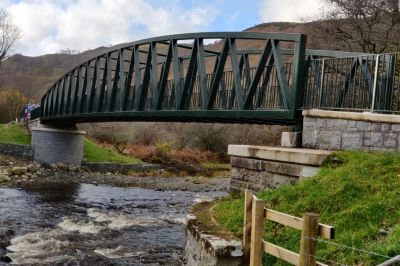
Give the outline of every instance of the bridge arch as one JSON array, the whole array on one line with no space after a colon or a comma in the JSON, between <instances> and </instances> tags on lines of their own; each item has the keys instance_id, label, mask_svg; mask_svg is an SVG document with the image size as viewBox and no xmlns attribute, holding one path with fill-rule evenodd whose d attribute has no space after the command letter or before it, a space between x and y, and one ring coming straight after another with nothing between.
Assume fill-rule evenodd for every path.
<instances>
[{"instance_id":1,"label":"bridge arch","mask_svg":"<svg viewBox=\"0 0 400 266\"><path fill-rule=\"evenodd\" d=\"M81 122L121 121L194 121L217 122L241 122L294 124L299 116L304 86L306 42L306 36L301 34L245 32L211 32L171 35L147 39L117 46L78 65L66 73L50 87L41 100L41 122L52 124L73 124ZM250 43L254 49L241 49ZM215 42L210 47L209 42Z\"/></svg>"}]
</instances>

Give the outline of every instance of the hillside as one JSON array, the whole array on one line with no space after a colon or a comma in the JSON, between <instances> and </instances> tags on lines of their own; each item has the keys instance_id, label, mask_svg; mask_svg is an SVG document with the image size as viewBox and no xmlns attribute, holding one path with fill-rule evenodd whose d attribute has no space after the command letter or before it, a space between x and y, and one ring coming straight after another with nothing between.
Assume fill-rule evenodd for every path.
<instances>
[{"instance_id":1,"label":"hillside","mask_svg":"<svg viewBox=\"0 0 400 266\"><path fill-rule=\"evenodd\" d=\"M15 88L21 89L29 97L38 100L51 84L57 80L61 75L79 63L91 58L96 54L103 52L108 48L100 47L94 50L90 50L77 54L51 54L34 57L30 57L18 54L11 57L2 63L0 70L0 90ZM336 49L330 46L333 44L325 40L318 39L313 30L315 22L307 23L295 23L279 22L277 23L268 23L260 24L245 30L255 32L278 32L301 33L308 34L308 47L318 49ZM241 48L257 48L261 47L261 42L243 41L237 45ZM209 45L208 49L217 49L222 44Z\"/></svg>"},{"instance_id":2,"label":"hillside","mask_svg":"<svg viewBox=\"0 0 400 266\"><path fill-rule=\"evenodd\" d=\"M51 54L35 57L31 57L18 54L12 56L3 62L0 69L0 90L18 88L25 92L26 95L37 100L39 100L44 91L64 73L79 63L91 58L96 54L100 53L106 49L105 47L101 47L94 50L89 50L79 54Z\"/></svg>"},{"instance_id":3,"label":"hillside","mask_svg":"<svg viewBox=\"0 0 400 266\"><path fill-rule=\"evenodd\" d=\"M376 153L354 152L339 152L333 155L325 164L317 176L298 183L294 185L287 185L277 189L264 191L258 194L258 197L264 200L269 208L300 217L306 212L315 212L321 214L321 222L335 227L335 239L331 242L319 242L317 255L321 261L330 265L377 265L388 258L400 254L400 244L399 240L400 228L399 196L400 192L400 153L396 152ZM239 236L242 234L243 222L243 198L222 200L214 209L215 217L219 223ZM264 238L288 249L298 252L300 235L299 231L268 222L265 227ZM288 265L271 257L266 256L265 265Z\"/></svg>"}]
</instances>

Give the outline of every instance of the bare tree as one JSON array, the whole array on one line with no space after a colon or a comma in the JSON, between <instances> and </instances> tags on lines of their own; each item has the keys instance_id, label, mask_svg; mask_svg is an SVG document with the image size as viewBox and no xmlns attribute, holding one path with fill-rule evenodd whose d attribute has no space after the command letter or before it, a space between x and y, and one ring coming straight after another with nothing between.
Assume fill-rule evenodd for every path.
<instances>
[{"instance_id":1,"label":"bare tree","mask_svg":"<svg viewBox=\"0 0 400 266\"><path fill-rule=\"evenodd\" d=\"M359 51L371 53L380 53L397 50L400 44L400 23L399 0L324 0L329 4L328 11L324 15L323 20L316 24L313 23L313 27L320 27L320 30L314 30L314 34L318 34L324 39L333 44L337 48L352 51Z\"/></svg>"},{"instance_id":2,"label":"bare tree","mask_svg":"<svg viewBox=\"0 0 400 266\"><path fill-rule=\"evenodd\" d=\"M21 31L19 27L13 23L12 17L11 16L5 9L1 8L0 9L0 65L1 67L1 62L9 56L10 50L15 43L21 36Z\"/></svg>"}]
</instances>

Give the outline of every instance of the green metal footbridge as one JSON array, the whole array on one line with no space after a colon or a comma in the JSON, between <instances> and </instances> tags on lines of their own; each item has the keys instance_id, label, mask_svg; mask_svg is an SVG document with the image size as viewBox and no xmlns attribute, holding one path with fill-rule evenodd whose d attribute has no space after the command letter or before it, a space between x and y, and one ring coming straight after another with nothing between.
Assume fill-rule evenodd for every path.
<instances>
[{"instance_id":1,"label":"green metal footbridge","mask_svg":"<svg viewBox=\"0 0 400 266\"><path fill-rule=\"evenodd\" d=\"M305 108L317 108L394 113L400 111L400 104L397 54L378 55L306 49L306 36L301 34L246 32L210 32L172 35L147 39L113 47L108 51L78 65L66 73L50 87L41 100L41 122L56 125L69 125L84 122L127 121L168 121L258 123L298 125L301 120L301 110Z\"/></svg>"}]
</instances>

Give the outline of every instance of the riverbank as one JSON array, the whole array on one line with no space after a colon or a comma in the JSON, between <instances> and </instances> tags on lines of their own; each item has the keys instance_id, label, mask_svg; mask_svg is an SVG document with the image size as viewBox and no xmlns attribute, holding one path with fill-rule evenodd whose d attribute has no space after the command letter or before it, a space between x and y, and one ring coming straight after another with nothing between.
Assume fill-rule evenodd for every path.
<instances>
[{"instance_id":1,"label":"riverbank","mask_svg":"<svg viewBox=\"0 0 400 266\"><path fill-rule=\"evenodd\" d=\"M8 180L0 181L0 185L7 186L16 187L34 183L84 183L98 185L106 185L122 187L137 187L156 190L171 190L194 191L228 191L229 187L229 178L225 177L220 177L188 176L184 177L168 176L151 176L147 173L142 175L138 172L128 175L124 175L116 173L105 173L91 172L84 168L71 167L63 166L59 167L49 166L46 167L28 160L7 156L0 156L0 174L9 176ZM10 174L13 168L19 167L26 168L21 174ZM34 171L28 171L29 165L34 165Z\"/></svg>"}]
</instances>

